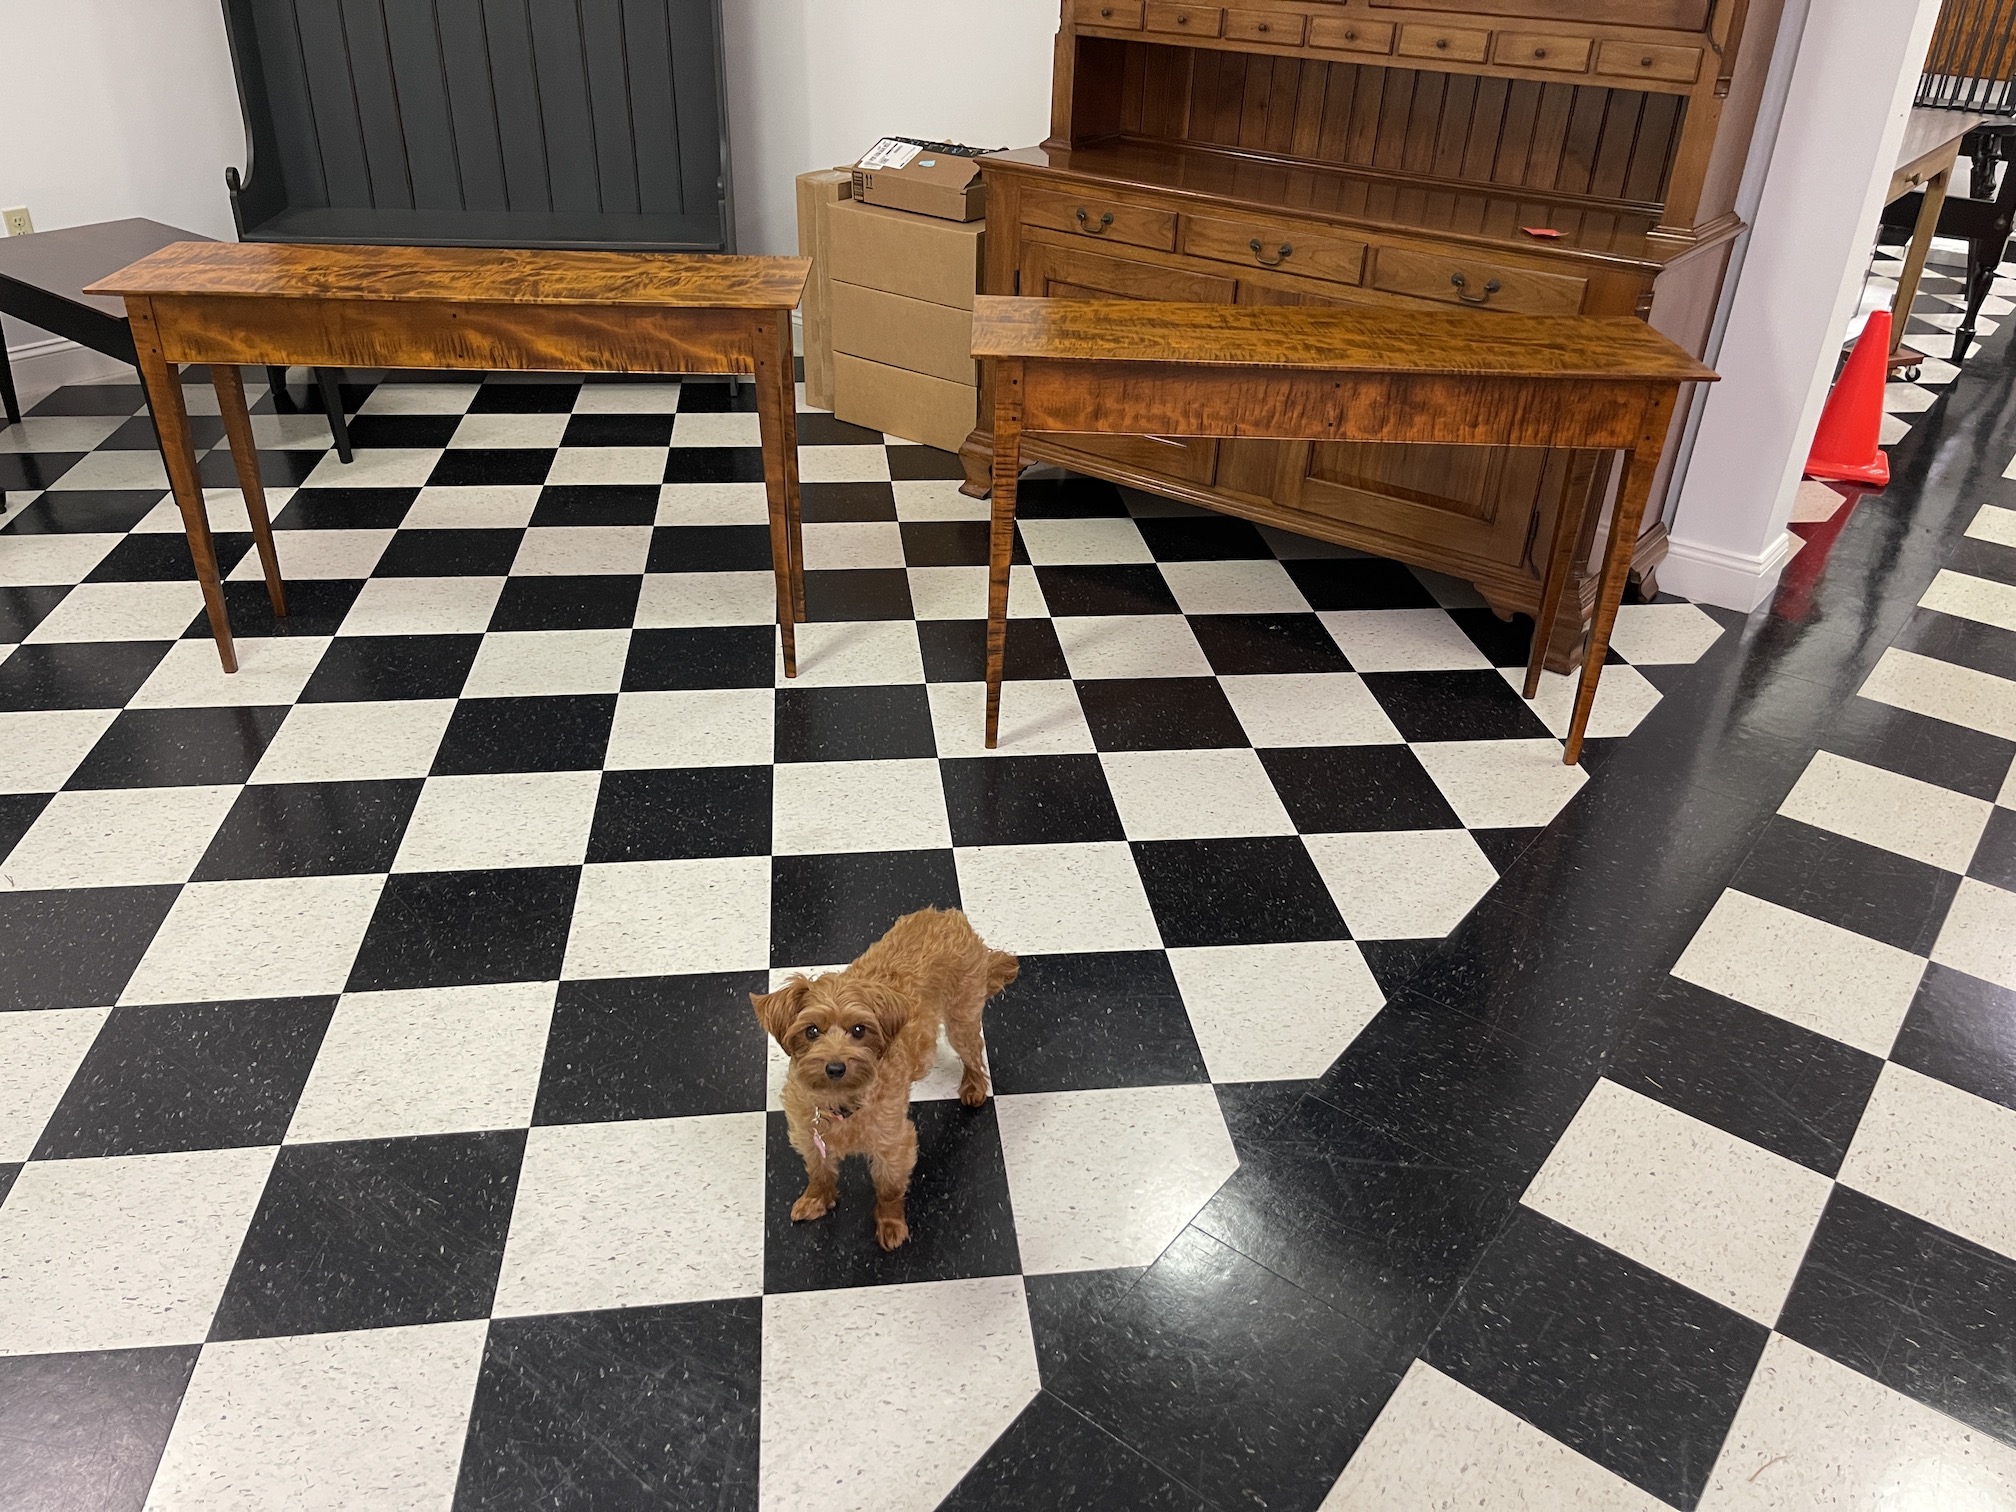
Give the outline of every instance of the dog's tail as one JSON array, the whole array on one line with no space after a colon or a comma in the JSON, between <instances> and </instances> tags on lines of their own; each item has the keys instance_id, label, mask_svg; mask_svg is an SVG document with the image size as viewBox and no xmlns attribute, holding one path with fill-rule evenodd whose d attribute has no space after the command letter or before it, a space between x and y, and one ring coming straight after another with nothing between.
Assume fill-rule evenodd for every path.
<instances>
[{"instance_id":1,"label":"dog's tail","mask_svg":"<svg viewBox=\"0 0 2016 1512\"><path fill-rule=\"evenodd\" d=\"M989 950L986 978L986 996L990 999L1016 980L1019 973L1019 963L1016 956L1007 952Z\"/></svg>"}]
</instances>

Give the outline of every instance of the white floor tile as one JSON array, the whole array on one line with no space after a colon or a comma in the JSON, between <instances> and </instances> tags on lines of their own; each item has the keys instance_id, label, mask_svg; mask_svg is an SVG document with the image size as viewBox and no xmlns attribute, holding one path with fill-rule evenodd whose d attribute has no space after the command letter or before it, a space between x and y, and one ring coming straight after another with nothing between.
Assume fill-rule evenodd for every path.
<instances>
[{"instance_id":1,"label":"white floor tile","mask_svg":"<svg viewBox=\"0 0 2016 1512\"><path fill-rule=\"evenodd\" d=\"M677 413L680 385L676 382L584 383L571 412L577 415L639 414L672 415Z\"/></svg>"},{"instance_id":2,"label":"white floor tile","mask_svg":"<svg viewBox=\"0 0 2016 1512\"><path fill-rule=\"evenodd\" d=\"M35 586L71 586L82 582L124 537L108 533L65 534L0 536L0 587Z\"/></svg>"},{"instance_id":3,"label":"white floor tile","mask_svg":"<svg viewBox=\"0 0 2016 1512\"><path fill-rule=\"evenodd\" d=\"M599 790L599 775L595 770L436 776L428 779L412 814L392 868L394 872L469 870L516 867L580 865L584 860Z\"/></svg>"},{"instance_id":4,"label":"white floor tile","mask_svg":"<svg viewBox=\"0 0 2016 1512\"><path fill-rule=\"evenodd\" d=\"M417 498L401 522L401 529L522 529L528 526L542 490L538 485L446 485L421 488Z\"/></svg>"},{"instance_id":5,"label":"white floor tile","mask_svg":"<svg viewBox=\"0 0 2016 1512\"><path fill-rule=\"evenodd\" d=\"M1607 666L1599 683L1586 734L1589 738L1612 738L1629 736L1660 701L1660 690L1629 665ZM1543 671L1540 689L1528 706L1559 740L1567 738L1580 677ZM1500 668L1501 675L1515 691L1523 689L1524 669Z\"/></svg>"},{"instance_id":6,"label":"white floor tile","mask_svg":"<svg viewBox=\"0 0 2016 1512\"><path fill-rule=\"evenodd\" d=\"M1205 1084L1000 1096L996 1105L1024 1275L1150 1265L1239 1164L1212 1088Z\"/></svg>"},{"instance_id":7,"label":"white floor tile","mask_svg":"<svg viewBox=\"0 0 2016 1512\"><path fill-rule=\"evenodd\" d=\"M962 849L954 852L964 909L990 946L1022 954L1159 949L1162 941L1129 849L1124 842L1087 844L1010 846Z\"/></svg>"},{"instance_id":8,"label":"white floor tile","mask_svg":"<svg viewBox=\"0 0 2016 1512\"><path fill-rule=\"evenodd\" d=\"M1965 533L1969 537L2007 546L2016 546L2016 510L1984 503L1977 511Z\"/></svg>"},{"instance_id":9,"label":"white floor tile","mask_svg":"<svg viewBox=\"0 0 2016 1512\"><path fill-rule=\"evenodd\" d=\"M859 621L851 622L812 622L796 627L798 675L795 680L785 679L779 642L776 664L777 686L816 687L923 683L924 675L916 627L908 621Z\"/></svg>"},{"instance_id":10,"label":"white floor tile","mask_svg":"<svg viewBox=\"0 0 2016 1512\"><path fill-rule=\"evenodd\" d=\"M2016 630L2016 587L1942 568L1920 600L1920 606L1942 613L1971 620L2005 630Z\"/></svg>"},{"instance_id":11,"label":"white floor tile","mask_svg":"<svg viewBox=\"0 0 2016 1512\"><path fill-rule=\"evenodd\" d=\"M938 754L943 757L990 755L1037 755L1092 752L1095 748L1073 683L1062 680L1012 680L1002 684L998 745L991 753L984 745L985 683L932 683L928 689Z\"/></svg>"},{"instance_id":12,"label":"white floor tile","mask_svg":"<svg viewBox=\"0 0 2016 1512\"><path fill-rule=\"evenodd\" d=\"M1375 672L1490 669L1491 663L1449 615L1439 608L1326 611L1318 616L1357 673Z\"/></svg>"},{"instance_id":13,"label":"white floor tile","mask_svg":"<svg viewBox=\"0 0 2016 1512\"><path fill-rule=\"evenodd\" d=\"M1232 560L1224 561L1185 561L1162 563L1160 570L1185 615L1309 613L1309 604L1281 564L1272 560Z\"/></svg>"},{"instance_id":14,"label":"white floor tile","mask_svg":"<svg viewBox=\"0 0 2016 1512\"><path fill-rule=\"evenodd\" d=\"M704 572L645 575L634 623L638 629L744 624L771 624L777 619L778 602L775 578L770 571L756 572ZM802 647L805 626L799 632Z\"/></svg>"},{"instance_id":15,"label":"white floor tile","mask_svg":"<svg viewBox=\"0 0 2016 1512\"><path fill-rule=\"evenodd\" d=\"M0 429L0 454L89 452L100 445L125 423L125 416L41 416L29 415Z\"/></svg>"},{"instance_id":16,"label":"white floor tile","mask_svg":"<svg viewBox=\"0 0 2016 1512\"><path fill-rule=\"evenodd\" d=\"M205 1338L274 1159L274 1146L102 1159L33 1162L25 1166L0 1210L0 1356L197 1343Z\"/></svg>"},{"instance_id":17,"label":"white floor tile","mask_svg":"<svg viewBox=\"0 0 2016 1512\"><path fill-rule=\"evenodd\" d=\"M743 524L768 525L767 487L761 483L689 483L661 485L655 523L659 525L728 525Z\"/></svg>"},{"instance_id":18,"label":"white floor tile","mask_svg":"<svg viewBox=\"0 0 2016 1512\"><path fill-rule=\"evenodd\" d=\"M666 471L667 448L654 446L566 446L558 450L546 478L546 486L613 485L638 486L662 486Z\"/></svg>"},{"instance_id":19,"label":"white floor tile","mask_svg":"<svg viewBox=\"0 0 2016 1512\"><path fill-rule=\"evenodd\" d=\"M1938 395L1935 391L1908 382L1892 382L1885 385L1882 408L1886 413L1913 414L1928 410L1937 401Z\"/></svg>"},{"instance_id":20,"label":"white floor tile","mask_svg":"<svg viewBox=\"0 0 2016 1512\"><path fill-rule=\"evenodd\" d=\"M1550 823L1588 780L1586 771L1562 764L1562 745L1556 740L1533 739L1422 743L1411 748L1466 826L1473 828L1532 827Z\"/></svg>"},{"instance_id":21,"label":"white floor tile","mask_svg":"<svg viewBox=\"0 0 2016 1512\"><path fill-rule=\"evenodd\" d=\"M1834 1184L1827 1177L1606 1079L1598 1082L1524 1195L1525 1205L1767 1326L1776 1321Z\"/></svg>"},{"instance_id":22,"label":"white floor tile","mask_svg":"<svg viewBox=\"0 0 2016 1512\"><path fill-rule=\"evenodd\" d=\"M358 415L424 415L465 414L479 386L474 383L446 382L394 383L378 384L357 411Z\"/></svg>"},{"instance_id":23,"label":"white floor tile","mask_svg":"<svg viewBox=\"0 0 2016 1512\"><path fill-rule=\"evenodd\" d=\"M328 637L239 637L236 641L238 671L224 673L214 641L206 638L176 641L127 705L135 709L266 706L285 706L297 700L328 645Z\"/></svg>"},{"instance_id":24,"label":"white floor tile","mask_svg":"<svg viewBox=\"0 0 2016 1512\"><path fill-rule=\"evenodd\" d=\"M1072 675L1077 678L1203 677L1212 675L1212 669L1186 619L1179 615L1124 615L1058 618L1052 622Z\"/></svg>"},{"instance_id":25,"label":"white floor tile","mask_svg":"<svg viewBox=\"0 0 2016 1512\"><path fill-rule=\"evenodd\" d=\"M1018 1276L876 1287L871 1308L837 1306L833 1293L805 1292L766 1296L763 1307L759 1509L764 1512L930 1512L1031 1400L1040 1386L1022 1279ZM847 1432L833 1433L834 1381L847 1381Z\"/></svg>"},{"instance_id":26,"label":"white floor tile","mask_svg":"<svg viewBox=\"0 0 2016 1512\"><path fill-rule=\"evenodd\" d=\"M0 1013L0 1162L26 1161L110 1010L101 1007Z\"/></svg>"},{"instance_id":27,"label":"white floor tile","mask_svg":"<svg viewBox=\"0 0 2016 1512\"><path fill-rule=\"evenodd\" d=\"M343 464L333 450L324 457L301 483L306 487L369 487L390 488L423 487L441 455L439 448L408 449L370 448L355 450L353 462Z\"/></svg>"},{"instance_id":28,"label":"white floor tile","mask_svg":"<svg viewBox=\"0 0 2016 1512\"><path fill-rule=\"evenodd\" d=\"M285 1137L289 1144L527 1127L531 1119L557 986L552 983L515 983L467 987L347 994L339 1001Z\"/></svg>"},{"instance_id":29,"label":"white floor tile","mask_svg":"<svg viewBox=\"0 0 2016 1512\"><path fill-rule=\"evenodd\" d=\"M1953 1512L1994 1512L2016 1505L2016 1449L1999 1442L1781 1335L1770 1336L1698 1505L1702 1512L1803 1512L1815 1508L1949 1509Z\"/></svg>"},{"instance_id":30,"label":"white floor tile","mask_svg":"<svg viewBox=\"0 0 2016 1512\"><path fill-rule=\"evenodd\" d=\"M529 1135L493 1310L497 1316L659 1305L762 1293L765 1114L740 1114L534 1128Z\"/></svg>"},{"instance_id":31,"label":"white floor tile","mask_svg":"<svg viewBox=\"0 0 2016 1512\"><path fill-rule=\"evenodd\" d=\"M511 570L517 576L642 574L649 556L652 528L647 526L567 526L550 528L536 527L526 530Z\"/></svg>"},{"instance_id":32,"label":"white floor tile","mask_svg":"<svg viewBox=\"0 0 2016 1512\"><path fill-rule=\"evenodd\" d=\"M10 854L0 860L0 891L16 890L181 884L188 880L239 792L237 786L186 786L166 788L126 788L56 793Z\"/></svg>"},{"instance_id":33,"label":"white floor tile","mask_svg":"<svg viewBox=\"0 0 2016 1512\"><path fill-rule=\"evenodd\" d=\"M1671 971L1675 976L1879 1056L1887 1055L1923 975L1924 958L1740 892L1725 890Z\"/></svg>"},{"instance_id":34,"label":"white floor tile","mask_svg":"<svg viewBox=\"0 0 2016 1512\"><path fill-rule=\"evenodd\" d=\"M1466 829L1411 831L1374 831L1311 835L1303 841L1323 877L1354 939L1426 938L1447 935L1498 879L1495 869Z\"/></svg>"},{"instance_id":35,"label":"white floor tile","mask_svg":"<svg viewBox=\"0 0 2016 1512\"><path fill-rule=\"evenodd\" d=\"M951 479L895 481L892 485L895 495L898 519L903 521L986 520L992 515L989 500L971 498L960 492L960 481Z\"/></svg>"},{"instance_id":36,"label":"white floor tile","mask_svg":"<svg viewBox=\"0 0 2016 1512\"><path fill-rule=\"evenodd\" d=\"M822 523L809 523L803 526L805 565L808 570L903 568L906 564L898 522L877 520Z\"/></svg>"},{"instance_id":37,"label":"white floor tile","mask_svg":"<svg viewBox=\"0 0 2016 1512\"><path fill-rule=\"evenodd\" d=\"M266 879L188 884L179 895L121 996L121 1003L171 1003L332 994L342 989L373 912L385 878L372 875Z\"/></svg>"},{"instance_id":38,"label":"white floor tile","mask_svg":"<svg viewBox=\"0 0 2016 1512\"><path fill-rule=\"evenodd\" d=\"M779 855L886 851L949 848L952 838L936 759L787 763L774 768L772 852Z\"/></svg>"},{"instance_id":39,"label":"white floor tile","mask_svg":"<svg viewBox=\"0 0 2016 1512\"><path fill-rule=\"evenodd\" d=\"M620 694L603 766L609 770L715 766L766 765L773 761L775 693L767 689L726 688Z\"/></svg>"},{"instance_id":40,"label":"white floor tile","mask_svg":"<svg viewBox=\"0 0 2016 1512\"><path fill-rule=\"evenodd\" d=\"M890 482L887 452L881 445L844 445L832 446L800 445L799 452L801 482L809 484L871 482Z\"/></svg>"},{"instance_id":41,"label":"white floor tile","mask_svg":"<svg viewBox=\"0 0 2016 1512\"><path fill-rule=\"evenodd\" d=\"M766 856L592 865L583 870L562 974L569 979L759 970L769 965L770 863Z\"/></svg>"},{"instance_id":42,"label":"white floor tile","mask_svg":"<svg viewBox=\"0 0 2016 1512\"><path fill-rule=\"evenodd\" d=\"M153 450L132 449L96 451L83 456L49 485L52 490L167 490L169 484L160 454Z\"/></svg>"},{"instance_id":43,"label":"white floor tile","mask_svg":"<svg viewBox=\"0 0 2016 1512\"><path fill-rule=\"evenodd\" d=\"M326 414L318 412L287 414L251 414L250 421L257 450L327 450L335 444Z\"/></svg>"},{"instance_id":44,"label":"white floor tile","mask_svg":"<svg viewBox=\"0 0 2016 1512\"><path fill-rule=\"evenodd\" d=\"M484 1348L486 1324L474 1321L217 1343L206 1347L189 1382L147 1503L148 1512L177 1512L198 1508L372 1508L376 1512L434 1512L452 1501Z\"/></svg>"},{"instance_id":45,"label":"white floor tile","mask_svg":"<svg viewBox=\"0 0 2016 1512\"><path fill-rule=\"evenodd\" d=\"M908 568L907 573L915 618L921 621L951 619L986 619L988 613L989 569L975 566L942 567ZM1033 567L1012 566L1010 575L1009 618L1032 618L1047 615L1047 605Z\"/></svg>"},{"instance_id":46,"label":"white floor tile","mask_svg":"<svg viewBox=\"0 0 2016 1512\"><path fill-rule=\"evenodd\" d=\"M677 414L671 444L675 447L689 446L759 448L761 444L760 417L754 413L732 412L696 412Z\"/></svg>"},{"instance_id":47,"label":"white floor tile","mask_svg":"<svg viewBox=\"0 0 2016 1512\"><path fill-rule=\"evenodd\" d=\"M1789 818L1958 873L1966 871L1993 807L1985 801L1823 750L1816 753L1778 811Z\"/></svg>"},{"instance_id":48,"label":"white floor tile","mask_svg":"<svg viewBox=\"0 0 2016 1512\"><path fill-rule=\"evenodd\" d=\"M1973 878L1964 879L1950 908L1932 955L1932 960L2016 991L2016 895Z\"/></svg>"},{"instance_id":49,"label":"white floor tile","mask_svg":"<svg viewBox=\"0 0 2016 1512\"><path fill-rule=\"evenodd\" d=\"M1720 637L1724 630L1716 620L1692 604L1622 605L1611 638L1611 647L1632 664L1695 663Z\"/></svg>"},{"instance_id":50,"label":"white floor tile","mask_svg":"<svg viewBox=\"0 0 2016 1512\"><path fill-rule=\"evenodd\" d=\"M1101 758L1107 783L1129 840L1154 840L1292 834L1296 831L1256 753L1250 749L1107 752Z\"/></svg>"},{"instance_id":51,"label":"white floor tile","mask_svg":"<svg viewBox=\"0 0 2016 1512\"><path fill-rule=\"evenodd\" d=\"M1213 1083L1299 1079L1319 1077L1383 1007L1384 996L1355 943L1348 941L1319 942L1177 949L1167 952L1196 1039Z\"/></svg>"},{"instance_id":52,"label":"white floor tile","mask_svg":"<svg viewBox=\"0 0 2016 1512\"><path fill-rule=\"evenodd\" d=\"M2016 1260L2016 1112L1891 1062L1885 1065L1839 1174L1841 1183Z\"/></svg>"},{"instance_id":53,"label":"white floor tile","mask_svg":"<svg viewBox=\"0 0 2016 1512\"><path fill-rule=\"evenodd\" d=\"M1225 676L1219 682L1255 748L1402 743L1403 737L1356 673L1321 673Z\"/></svg>"},{"instance_id":54,"label":"white floor tile","mask_svg":"<svg viewBox=\"0 0 2016 1512\"><path fill-rule=\"evenodd\" d=\"M1579 1512L1658 1512L1666 1504L1420 1360L1415 1361L1322 1503L1317 1512L1368 1512L1372 1509L1419 1512L1529 1512L1572 1508Z\"/></svg>"},{"instance_id":55,"label":"white floor tile","mask_svg":"<svg viewBox=\"0 0 2016 1512\"><path fill-rule=\"evenodd\" d=\"M54 792L62 787L118 715L117 709L90 709L84 710L0 711L0 749L9 753L0 763L0 793Z\"/></svg>"},{"instance_id":56,"label":"white floor tile","mask_svg":"<svg viewBox=\"0 0 2016 1512\"><path fill-rule=\"evenodd\" d=\"M307 580L360 580L368 577L395 536L392 530L352 530L318 529L275 531L275 546L284 582ZM263 582L263 569L256 551L247 553L227 576L233 582Z\"/></svg>"},{"instance_id":57,"label":"white floor tile","mask_svg":"<svg viewBox=\"0 0 2016 1512\"><path fill-rule=\"evenodd\" d=\"M613 693L620 689L629 645L630 631L618 629L491 633L485 637L462 691L465 698Z\"/></svg>"},{"instance_id":58,"label":"white floor tile","mask_svg":"<svg viewBox=\"0 0 2016 1512\"><path fill-rule=\"evenodd\" d=\"M24 640L29 644L179 639L204 608L199 586L193 581L84 583L72 588L59 605Z\"/></svg>"},{"instance_id":59,"label":"white floor tile","mask_svg":"<svg viewBox=\"0 0 2016 1512\"><path fill-rule=\"evenodd\" d=\"M1134 563L1149 563L1155 560L1132 518L1042 519L1021 518L1017 526L1033 566L1055 566Z\"/></svg>"},{"instance_id":60,"label":"white floor tile","mask_svg":"<svg viewBox=\"0 0 2016 1512\"><path fill-rule=\"evenodd\" d=\"M2016 683L1977 670L1893 648L1886 649L1860 690L1860 696L2008 739L2016 739Z\"/></svg>"},{"instance_id":61,"label":"white floor tile","mask_svg":"<svg viewBox=\"0 0 2016 1512\"><path fill-rule=\"evenodd\" d=\"M559 446L570 417L563 413L468 413L461 419L449 443L450 448L555 448Z\"/></svg>"},{"instance_id":62,"label":"white floor tile","mask_svg":"<svg viewBox=\"0 0 2016 1512\"><path fill-rule=\"evenodd\" d=\"M450 577L442 578L375 578L365 583L338 630L338 636L451 634L480 634L486 630L505 582L503 577Z\"/></svg>"},{"instance_id":63,"label":"white floor tile","mask_svg":"<svg viewBox=\"0 0 2016 1512\"><path fill-rule=\"evenodd\" d=\"M242 493L234 487L225 489L205 488L203 492L205 514L213 533L248 534L252 528ZM133 528L132 534L160 534L185 536L186 529L178 506L172 495L164 494L150 511ZM266 489L270 518L277 517L295 490L287 487Z\"/></svg>"},{"instance_id":64,"label":"white floor tile","mask_svg":"<svg viewBox=\"0 0 2016 1512\"><path fill-rule=\"evenodd\" d=\"M295 705L251 776L254 783L282 783L426 776L455 707L455 700L409 700L405 701Z\"/></svg>"}]
</instances>

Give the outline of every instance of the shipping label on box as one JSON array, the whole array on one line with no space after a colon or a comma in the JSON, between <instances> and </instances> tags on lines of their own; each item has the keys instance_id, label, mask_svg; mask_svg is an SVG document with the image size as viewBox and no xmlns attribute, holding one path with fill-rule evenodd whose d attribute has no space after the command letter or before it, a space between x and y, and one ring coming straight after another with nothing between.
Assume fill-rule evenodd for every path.
<instances>
[{"instance_id":1,"label":"shipping label on box","mask_svg":"<svg viewBox=\"0 0 2016 1512\"><path fill-rule=\"evenodd\" d=\"M970 310L981 279L985 225L977 222L959 224L864 204L857 198L824 205L827 276L834 280L930 302Z\"/></svg>"}]
</instances>

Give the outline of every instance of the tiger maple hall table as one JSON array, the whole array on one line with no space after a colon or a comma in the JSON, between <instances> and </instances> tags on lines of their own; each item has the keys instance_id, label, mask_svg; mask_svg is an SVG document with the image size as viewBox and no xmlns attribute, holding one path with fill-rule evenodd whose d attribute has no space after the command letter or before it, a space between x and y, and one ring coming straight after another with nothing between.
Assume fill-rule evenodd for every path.
<instances>
[{"instance_id":1,"label":"tiger maple hall table","mask_svg":"<svg viewBox=\"0 0 2016 1512\"><path fill-rule=\"evenodd\" d=\"M990 367L993 401L992 514L986 680L986 745L997 745L1021 436L1027 432L1617 449L1625 454L1563 760L1577 762L1642 517L1681 384L1714 380L1718 375L1638 319L1331 308L982 297L976 300L972 354ZM1589 504L1560 510L1554 523L1523 694L1534 698L1574 553L1603 497L1592 489ZM1250 517L1296 530L1307 526L1256 501Z\"/></svg>"},{"instance_id":2,"label":"tiger maple hall table","mask_svg":"<svg viewBox=\"0 0 2016 1512\"><path fill-rule=\"evenodd\" d=\"M224 671L236 671L236 656L176 365L209 364L274 612L286 615L285 591L266 508L239 365L623 373L752 375L755 381L783 657L787 675L795 675L795 623L804 617L794 374L790 319L811 268L799 258L634 253L183 242L171 245L93 284L84 292L125 297L138 359Z\"/></svg>"}]
</instances>

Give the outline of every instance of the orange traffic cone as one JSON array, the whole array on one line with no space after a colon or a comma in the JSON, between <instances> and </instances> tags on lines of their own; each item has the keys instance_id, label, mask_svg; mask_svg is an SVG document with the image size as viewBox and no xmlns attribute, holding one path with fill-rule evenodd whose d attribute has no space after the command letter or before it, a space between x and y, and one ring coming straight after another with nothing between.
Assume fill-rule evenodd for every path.
<instances>
[{"instance_id":1,"label":"orange traffic cone","mask_svg":"<svg viewBox=\"0 0 2016 1512\"><path fill-rule=\"evenodd\" d=\"M1825 405L1804 472L1808 478L1857 483L1879 489L1888 485L1890 473L1887 457L1878 447L1891 331L1890 311L1873 311Z\"/></svg>"}]
</instances>

